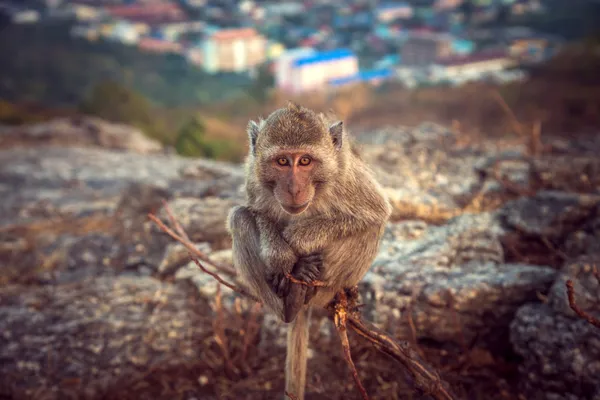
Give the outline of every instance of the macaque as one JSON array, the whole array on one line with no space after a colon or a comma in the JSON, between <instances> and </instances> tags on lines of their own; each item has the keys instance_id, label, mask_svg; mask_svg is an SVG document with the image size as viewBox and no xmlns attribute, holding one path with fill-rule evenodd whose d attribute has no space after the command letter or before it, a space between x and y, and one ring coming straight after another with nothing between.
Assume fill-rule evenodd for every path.
<instances>
[{"instance_id":1,"label":"macaque","mask_svg":"<svg viewBox=\"0 0 600 400\"><path fill-rule=\"evenodd\" d=\"M290 102L286 107L274 111L266 120L248 123L249 149L246 165L246 185L247 205L234 207L229 213L227 227L232 236L234 265L250 291L284 322L289 323L286 365L286 391L300 400L304 398L309 321L311 308L326 306L338 291L353 287L362 279L374 260L385 225L391 213L391 207L381 188L366 165L353 150L342 122L330 122L324 115ZM321 287L305 285L290 281L289 276L309 284L319 280L326 285Z\"/></svg>"}]
</instances>

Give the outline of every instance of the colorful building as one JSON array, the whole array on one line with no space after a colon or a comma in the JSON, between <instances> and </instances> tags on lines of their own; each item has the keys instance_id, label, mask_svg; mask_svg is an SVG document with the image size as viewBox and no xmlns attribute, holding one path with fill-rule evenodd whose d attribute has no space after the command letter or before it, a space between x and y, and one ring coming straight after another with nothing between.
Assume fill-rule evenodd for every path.
<instances>
[{"instance_id":1,"label":"colorful building","mask_svg":"<svg viewBox=\"0 0 600 400\"><path fill-rule=\"evenodd\" d=\"M376 8L375 12L377 20L381 22L389 22L398 19L410 19L413 15L413 9L410 4L406 3L396 3L392 4L385 4L380 6Z\"/></svg>"},{"instance_id":2,"label":"colorful building","mask_svg":"<svg viewBox=\"0 0 600 400\"><path fill-rule=\"evenodd\" d=\"M235 29L229 29L217 30L211 34L202 42L203 60L203 67L208 73L231 72L235 72L239 73L248 71L253 68L258 66L267 60L267 40L253 28L237 28Z\"/></svg>"},{"instance_id":3,"label":"colorful building","mask_svg":"<svg viewBox=\"0 0 600 400\"><path fill-rule=\"evenodd\" d=\"M466 56L453 56L439 61L432 67L432 71L437 79L453 82L462 82L474 80L478 80L486 76L501 72L516 65L515 61L504 51L495 51L493 52L479 53Z\"/></svg>"},{"instance_id":4,"label":"colorful building","mask_svg":"<svg viewBox=\"0 0 600 400\"><path fill-rule=\"evenodd\" d=\"M450 34L430 32L411 32L405 43L402 45L401 53L402 63L407 66L425 66L434 63L437 59L450 56L452 53L452 45L454 37Z\"/></svg>"},{"instance_id":5,"label":"colorful building","mask_svg":"<svg viewBox=\"0 0 600 400\"><path fill-rule=\"evenodd\" d=\"M319 52L296 58L289 64L289 79L283 89L292 93L298 93L325 89L330 81L337 79L350 77L358 74L358 58L353 52L347 49L339 49L329 51Z\"/></svg>"},{"instance_id":6,"label":"colorful building","mask_svg":"<svg viewBox=\"0 0 600 400\"><path fill-rule=\"evenodd\" d=\"M292 63L296 60L316 53L315 49L308 47L301 47L288 50L279 56L275 64L275 83L276 87L288 92L292 91Z\"/></svg>"},{"instance_id":7,"label":"colorful building","mask_svg":"<svg viewBox=\"0 0 600 400\"><path fill-rule=\"evenodd\" d=\"M337 88L349 86L354 84L363 83L367 83L373 85L378 85L387 80L393 79L395 75L393 69L381 69L379 70L361 71L354 75L346 77L332 79L328 81L328 86L333 88Z\"/></svg>"}]
</instances>

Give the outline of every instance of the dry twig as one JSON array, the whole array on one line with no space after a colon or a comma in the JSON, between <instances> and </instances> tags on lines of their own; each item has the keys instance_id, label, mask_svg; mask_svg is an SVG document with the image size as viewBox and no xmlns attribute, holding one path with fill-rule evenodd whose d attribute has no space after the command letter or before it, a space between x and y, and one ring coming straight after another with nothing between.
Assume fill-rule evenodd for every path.
<instances>
[{"instance_id":1,"label":"dry twig","mask_svg":"<svg viewBox=\"0 0 600 400\"><path fill-rule=\"evenodd\" d=\"M575 298L574 284L571 280L567 280L566 284L568 299L570 307L579 317L585 320L594 326L600 329L600 320L589 314L581 309L577 304ZM594 267L594 274L600 285L600 275Z\"/></svg>"},{"instance_id":2,"label":"dry twig","mask_svg":"<svg viewBox=\"0 0 600 400\"><path fill-rule=\"evenodd\" d=\"M214 309L216 316L213 320L214 337L221 350L225 362L226 370L231 374L237 374L238 372L231 360L227 338L224 327L224 321L222 301L221 288L220 284L217 284L217 288L215 296Z\"/></svg>"},{"instance_id":3,"label":"dry twig","mask_svg":"<svg viewBox=\"0 0 600 400\"><path fill-rule=\"evenodd\" d=\"M327 285L323 282L318 280L314 280L311 282L307 282L294 278L290 273L286 273L284 274L292 283L299 284L309 287L324 287Z\"/></svg>"},{"instance_id":4,"label":"dry twig","mask_svg":"<svg viewBox=\"0 0 600 400\"><path fill-rule=\"evenodd\" d=\"M242 288L234 285L224 280L217 274L206 269L198 260L198 253L204 254L199 251L189 239L186 239L176 233L155 216L149 213L149 218L158 225L158 227L174 239L183 244L189 251L191 259L201 270L214 278L220 283L234 291L239 293L255 301L260 302L260 300Z\"/></svg>"},{"instance_id":5,"label":"dry twig","mask_svg":"<svg viewBox=\"0 0 600 400\"><path fill-rule=\"evenodd\" d=\"M334 323L341 341L342 346L344 353L345 359L350 368L354 380L364 400L369 400L368 394L361 382L359 377L351 355L350 346L347 334L348 300L346 295L343 291L337 294L333 307L334 311Z\"/></svg>"},{"instance_id":6,"label":"dry twig","mask_svg":"<svg viewBox=\"0 0 600 400\"><path fill-rule=\"evenodd\" d=\"M358 307L354 304L339 304L335 301L329 308L334 307L332 318L342 326L347 324L360 336L373 343L378 350L392 357L402 364L414 379L415 385L418 389L433 396L436 400L452 400L456 398L434 368L427 364L406 341L397 341L370 323L362 320L358 312ZM204 261L205 255L198 251L172 215L165 203L165 208L174 226L178 226L180 233L176 233L153 214L149 214L149 218L162 230L174 239L181 243L189 250L191 258L202 271L209 274L219 282L236 292L257 302L261 301L243 289L225 281L217 274L206 269L198 260L196 256ZM345 328L342 333L338 328L345 352L347 348L346 358L351 366L355 380L361 389L364 399L368 398L359 380L349 354L349 345ZM292 393L285 393L292 400L296 398ZM308 286L318 286L319 282L313 283ZM339 311L335 313L335 306Z\"/></svg>"}]
</instances>

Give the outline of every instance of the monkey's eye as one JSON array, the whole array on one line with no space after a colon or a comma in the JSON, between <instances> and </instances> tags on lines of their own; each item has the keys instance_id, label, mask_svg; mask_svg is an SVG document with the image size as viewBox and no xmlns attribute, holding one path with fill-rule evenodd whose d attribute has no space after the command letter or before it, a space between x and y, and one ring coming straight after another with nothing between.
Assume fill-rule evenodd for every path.
<instances>
[{"instance_id":1,"label":"monkey's eye","mask_svg":"<svg viewBox=\"0 0 600 400\"><path fill-rule=\"evenodd\" d=\"M286 158L282 157L281 157L277 159L277 163L281 166L285 166L288 165L288 160Z\"/></svg>"},{"instance_id":2,"label":"monkey's eye","mask_svg":"<svg viewBox=\"0 0 600 400\"><path fill-rule=\"evenodd\" d=\"M301 159L300 157L299 164L302 166L306 166L310 164L312 160L311 159L310 157L302 157Z\"/></svg>"}]
</instances>

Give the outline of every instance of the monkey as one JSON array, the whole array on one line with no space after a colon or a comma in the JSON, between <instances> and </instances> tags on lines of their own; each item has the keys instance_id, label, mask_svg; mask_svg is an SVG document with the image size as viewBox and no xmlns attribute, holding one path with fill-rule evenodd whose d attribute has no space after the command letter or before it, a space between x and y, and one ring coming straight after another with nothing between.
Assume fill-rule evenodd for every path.
<instances>
[{"instance_id":1,"label":"monkey","mask_svg":"<svg viewBox=\"0 0 600 400\"><path fill-rule=\"evenodd\" d=\"M370 169L357 154L342 121L334 121L322 114L289 101L286 106L272 112L267 118L248 122L249 149L245 164L245 183L246 205L232 207L227 218L227 229L232 238L234 266L250 292L262 301L276 316L289 325L287 339L286 372L286 391L299 400L304 398L306 375L309 319L312 307L325 307L338 291L356 286L369 269L376 255L385 226L391 214L391 205ZM309 285L290 282L289 275ZM325 286L311 285L320 280Z\"/></svg>"}]
</instances>

